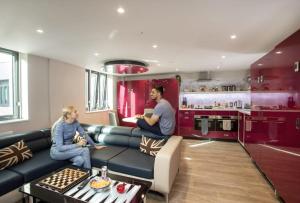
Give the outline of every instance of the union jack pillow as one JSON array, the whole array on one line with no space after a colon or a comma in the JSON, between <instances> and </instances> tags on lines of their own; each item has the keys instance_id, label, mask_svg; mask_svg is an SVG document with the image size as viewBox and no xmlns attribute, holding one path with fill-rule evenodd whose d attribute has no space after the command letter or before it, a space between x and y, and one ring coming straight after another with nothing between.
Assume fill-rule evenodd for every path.
<instances>
[{"instance_id":1,"label":"union jack pillow","mask_svg":"<svg viewBox=\"0 0 300 203\"><path fill-rule=\"evenodd\" d=\"M144 153L152 156L156 156L158 152L164 145L166 141L165 139L154 139L147 137L146 138L143 134L142 139L140 145L140 151Z\"/></svg>"},{"instance_id":2,"label":"union jack pillow","mask_svg":"<svg viewBox=\"0 0 300 203\"><path fill-rule=\"evenodd\" d=\"M9 146L2 149L0 149L0 170L2 170L6 168L17 164L24 161L24 160L29 159L33 156L32 152L24 142L22 139L21 141Z\"/></svg>"}]
</instances>

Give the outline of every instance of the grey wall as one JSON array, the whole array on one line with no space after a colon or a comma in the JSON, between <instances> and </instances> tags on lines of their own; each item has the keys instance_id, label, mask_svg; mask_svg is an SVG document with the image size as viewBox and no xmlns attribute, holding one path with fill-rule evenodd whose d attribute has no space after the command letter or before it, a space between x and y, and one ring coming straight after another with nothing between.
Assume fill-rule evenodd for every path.
<instances>
[{"instance_id":1,"label":"grey wall","mask_svg":"<svg viewBox=\"0 0 300 203\"><path fill-rule=\"evenodd\" d=\"M73 105L80 111L80 122L95 124L108 124L108 111L101 111L90 113L85 113L85 69L81 67L76 66L52 59L32 55L28 55L28 115L29 119L8 123L0 123L0 134L22 132L37 130L50 127L53 122L60 116L62 107L66 105Z\"/></svg>"},{"instance_id":2,"label":"grey wall","mask_svg":"<svg viewBox=\"0 0 300 203\"><path fill-rule=\"evenodd\" d=\"M61 61L51 59L49 63L49 74L50 106L50 111L51 123L55 122L61 115L61 111L64 106L72 105L76 107L79 111L79 121L84 123L97 124L108 124L108 111L101 111L86 113L85 106L85 69L71 64L65 63Z\"/></svg>"},{"instance_id":3,"label":"grey wall","mask_svg":"<svg viewBox=\"0 0 300 203\"><path fill-rule=\"evenodd\" d=\"M0 133L7 132L7 131L20 132L30 131L43 128L49 127L50 118L49 109L49 59L41 57L32 55L28 55L28 113L29 119L25 121L21 121L13 123L0 124Z\"/></svg>"}]
</instances>

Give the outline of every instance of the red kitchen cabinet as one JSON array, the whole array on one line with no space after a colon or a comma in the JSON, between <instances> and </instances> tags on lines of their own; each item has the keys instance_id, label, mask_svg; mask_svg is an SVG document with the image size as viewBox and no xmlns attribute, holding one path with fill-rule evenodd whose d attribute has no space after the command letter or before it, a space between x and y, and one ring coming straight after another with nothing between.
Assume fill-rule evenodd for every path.
<instances>
[{"instance_id":1,"label":"red kitchen cabinet","mask_svg":"<svg viewBox=\"0 0 300 203\"><path fill-rule=\"evenodd\" d=\"M200 116L215 116L213 117L222 116L236 116L237 118L237 111L223 111L205 110L201 110L191 109L189 110L180 110L179 113L179 135L186 137L202 138L213 139L220 139L237 140L237 131L221 131L216 129L217 121L217 119L215 119L215 124L213 121L214 129L212 130L210 129L206 135L201 134L201 130L197 130L195 127L196 123L195 122L195 116L199 118L200 120ZM219 123L219 125L221 124L223 123Z\"/></svg>"},{"instance_id":2,"label":"red kitchen cabinet","mask_svg":"<svg viewBox=\"0 0 300 203\"><path fill-rule=\"evenodd\" d=\"M135 124L121 121L123 118L135 116L137 114L143 114L147 97L146 96L146 92L144 91L139 91L146 88L147 82L148 81L142 80L138 80L136 81L119 81L117 87L117 108L118 116L120 121L120 125L124 126L128 126L132 127L136 126Z\"/></svg>"},{"instance_id":3,"label":"red kitchen cabinet","mask_svg":"<svg viewBox=\"0 0 300 203\"><path fill-rule=\"evenodd\" d=\"M191 136L195 133L194 130L194 111L188 111L190 110L184 111L180 110L179 113L179 127L178 132L180 136L187 137L193 137Z\"/></svg>"},{"instance_id":4,"label":"red kitchen cabinet","mask_svg":"<svg viewBox=\"0 0 300 203\"><path fill-rule=\"evenodd\" d=\"M261 170L267 177L273 185L279 196L281 196L286 203L296 203L300 202L300 128L300 72L295 71L294 64L300 61L300 29L298 31L278 45L272 51L251 65L251 93L252 109L251 116L246 116L245 121L245 148Z\"/></svg>"}]
</instances>

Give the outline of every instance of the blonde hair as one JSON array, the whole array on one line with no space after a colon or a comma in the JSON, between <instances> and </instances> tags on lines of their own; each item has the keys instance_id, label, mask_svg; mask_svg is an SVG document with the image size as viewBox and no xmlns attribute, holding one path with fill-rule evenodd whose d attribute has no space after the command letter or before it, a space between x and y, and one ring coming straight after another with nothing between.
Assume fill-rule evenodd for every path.
<instances>
[{"instance_id":1,"label":"blonde hair","mask_svg":"<svg viewBox=\"0 0 300 203\"><path fill-rule=\"evenodd\" d=\"M71 114L72 112L76 111L76 108L73 106L66 106L68 107L64 107L62 110L62 115L59 119L55 121L51 128L51 137L53 142L53 139L55 132L57 124L62 121L68 118L67 116Z\"/></svg>"},{"instance_id":2,"label":"blonde hair","mask_svg":"<svg viewBox=\"0 0 300 203\"><path fill-rule=\"evenodd\" d=\"M63 119L67 119L69 117L66 117L72 113L72 112L76 111L76 108L73 106L66 106L68 107L64 107L62 110L62 117Z\"/></svg>"}]
</instances>

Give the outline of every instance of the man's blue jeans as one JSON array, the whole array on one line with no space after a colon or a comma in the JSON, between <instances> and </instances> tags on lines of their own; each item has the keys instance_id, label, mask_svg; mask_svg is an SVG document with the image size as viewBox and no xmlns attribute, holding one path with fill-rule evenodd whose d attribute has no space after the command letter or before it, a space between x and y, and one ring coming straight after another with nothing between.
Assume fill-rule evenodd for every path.
<instances>
[{"instance_id":1,"label":"man's blue jeans","mask_svg":"<svg viewBox=\"0 0 300 203\"><path fill-rule=\"evenodd\" d=\"M148 131L156 135L163 136L167 136L163 134L160 129L158 121L157 123L156 123L152 126L147 123L144 119L138 119L137 122L137 126L144 130Z\"/></svg>"}]
</instances>

